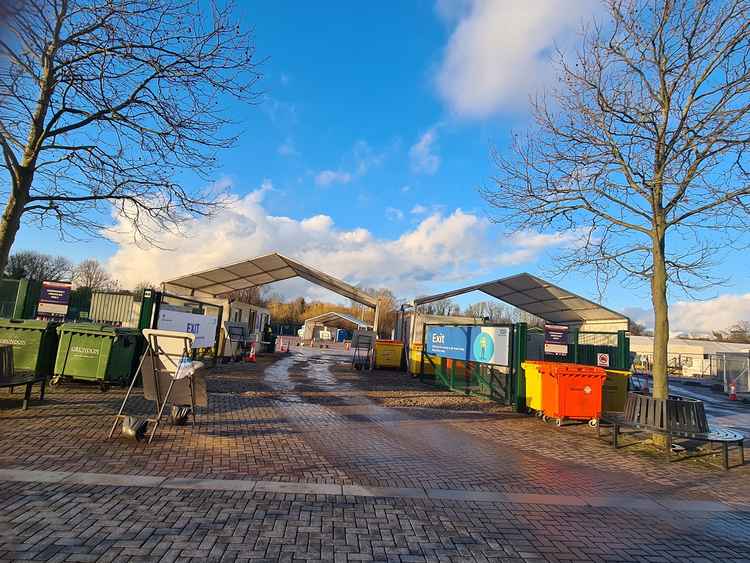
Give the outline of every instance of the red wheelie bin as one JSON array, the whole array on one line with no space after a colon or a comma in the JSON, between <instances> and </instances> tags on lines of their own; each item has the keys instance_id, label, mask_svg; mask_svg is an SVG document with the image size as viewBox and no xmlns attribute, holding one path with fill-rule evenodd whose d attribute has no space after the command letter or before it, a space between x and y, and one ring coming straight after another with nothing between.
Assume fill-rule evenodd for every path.
<instances>
[{"instance_id":1,"label":"red wheelie bin","mask_svg":"<svg viewBox=\"0 0 750 563\"><path fill-rule=\"evenodd\" d=\"M542 366L542 408L544 420L552 420L560 427L565 420L588 420L591 427L596 427L601 416L602 402L602 389L606 376L605 369L598 367L564 363L560 363L553 366Z\"/></svg>"}]
</instances>

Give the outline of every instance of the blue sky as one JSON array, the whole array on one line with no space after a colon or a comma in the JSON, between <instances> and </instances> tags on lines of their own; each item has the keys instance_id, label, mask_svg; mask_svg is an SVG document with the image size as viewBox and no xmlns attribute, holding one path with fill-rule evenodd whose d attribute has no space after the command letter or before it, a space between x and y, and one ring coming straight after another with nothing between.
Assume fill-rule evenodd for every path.
<instances>
[{"instance_id":1,"label":"blue sky","mask_svg":"<svg viewBox=\"0 0 750 563\"><path fill-rule=\"evenodd\" d=\"M507 237L500 226L487 222L489 210L476 189L491 182L491 147L503 150L511 130L527 125L527 97L552 77L546 55L554 42L564 47L572 44L574 26L591 15L592 1L551 0L521 5L464 0L417 1L396 3L308 2L240 2L240 18L255 30L258 59L266 59L261 68L263 95L258 106L235 105L228 108L245 130L237 146L223 153L213 179L236 197L234 213L195 225L193 236L185 240L167 237L169 251L133 247L126 233L111 240L61 244L54 233L22 228L15 249L29 248L78 258L101 258L125 285L141 280L152 281L277 249L353 282L393 287L402 298L526 271L546 276L545 266L567 235ZM726 256L717 271L731 281L717 293L743 294L748 269L740 256ZM604 303L615 309L648 308L648 292L614 287L605 295ZM558 283L586 296L595 297L595 287L589 277L569 276ZM293 290L311 291L305 286L291 286Z\"/></svg>"}]
</instances>

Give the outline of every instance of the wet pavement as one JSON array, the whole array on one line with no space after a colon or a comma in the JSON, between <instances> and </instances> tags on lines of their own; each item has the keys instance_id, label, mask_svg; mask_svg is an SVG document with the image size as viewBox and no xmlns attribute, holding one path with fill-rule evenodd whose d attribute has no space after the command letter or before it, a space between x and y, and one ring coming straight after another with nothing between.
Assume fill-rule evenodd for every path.
<instances>
[{"instance_id":1,"label":"wet pavement","mask_svg":"<svg viewBox=\"0 0 750 563\"><path fill-rule=\"evenodd\" d=\"M104 394L83 385L53 390L45 403L20 412L4 397L0 404L0 561L207 561L475 561L749 561L750 547L750 473L748 466L725 473L701 460L667 464L640 448L611 449L588 427L555 428L529 417L491 408L468 397L462 409L433 408L447 393L394 372L354 372L347 356L334 351L299 349L274 361L261 357L258 364L215 368L209 379L209 409L199 414L196 428L164 425L151 446L105 437L123 391ZM149 404L136 400L131 409L145 413ZM393 408L403 398L417 406Z\"/></svg>"}]
</instances>

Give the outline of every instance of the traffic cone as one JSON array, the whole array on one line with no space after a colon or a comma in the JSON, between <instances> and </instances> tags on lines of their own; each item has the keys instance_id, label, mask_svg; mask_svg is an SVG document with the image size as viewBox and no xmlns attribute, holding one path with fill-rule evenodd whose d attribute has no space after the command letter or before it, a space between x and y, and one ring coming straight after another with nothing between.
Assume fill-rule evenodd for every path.
<instances>
[{"instance_id":1,"label":"traffic cone","mask_svg":"<svg viewBox=\"0 0 750 563\"><path fill-rule=\"evenodd\" d=\"M251 363L256 363L256 358L255 343L251 343L250 347L250 351L248 355L247 361Z\"/></svg>"},{"instance_id":2,"label":"traffic cone","mask_svg":"<svg viewBox=\"0 0 750 563\"><path fill-rule=\"evenodd\" d=\"M737 400L736 389L736 384L732 382L729 386L729 397L728 397L730 401L735 401Z\"/></svg>"}]
</instances>

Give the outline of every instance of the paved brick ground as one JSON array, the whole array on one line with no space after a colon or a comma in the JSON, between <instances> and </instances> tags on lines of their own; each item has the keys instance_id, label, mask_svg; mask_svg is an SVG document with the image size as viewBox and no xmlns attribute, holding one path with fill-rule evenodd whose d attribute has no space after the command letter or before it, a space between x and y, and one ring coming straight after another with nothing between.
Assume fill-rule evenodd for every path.
<instances>
[{"instance_id":1,"label":"paved brick ground","mask_svg":"<svg viewBox=\"0 0 750 563\"><path fill-rule=\"evenodd\" d=\"M692 515L676 513L657 515L629 511L546 506L512 506L396 499L328 498L298 495L266 495L259 493L166 490L15 483L0 490L0 529L7 530L0 538L0 558L7 560L85 561L264 561L386 561L746 561L750 552L750 515L733 513Z\"/></svg>"},{"instance_id":2,"label":"paved brick ground","mask_svg":"<svg viewBox=\"0 0 750 563\"><path fill-rule=\"evenodd\" d=\"M700 460L666 464L642 449L611 450L586 426L560 429L470 400L459 410L389 407L398 397L439 402L444 393L397 374L352 372L335 354L292 354L272 364L265 360L252 367L216 369L209 382L209 408L195 428L162 425L152 446L104 438L123 394L119 389L105 394L79 384L52 390L48 401L24 412L0 394L0 467L197 478L261 480L587 496L628 495L720 500L739 505L736 512L649 513L613 508L438 501L423 499L288 495L253 492L199 491L69 484L5 483L0 490L0 560L207 560L333 560L504 560L744 560L750 560L749 465L725 473ZM132 406L143 411L147 405L140 401Z\"/></svg>"}]
</instances>

